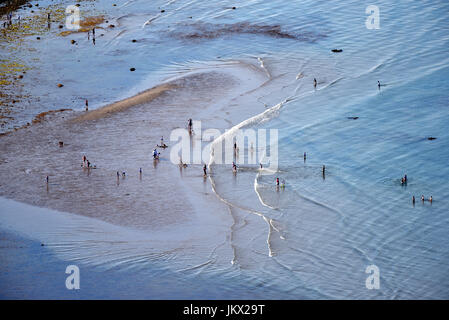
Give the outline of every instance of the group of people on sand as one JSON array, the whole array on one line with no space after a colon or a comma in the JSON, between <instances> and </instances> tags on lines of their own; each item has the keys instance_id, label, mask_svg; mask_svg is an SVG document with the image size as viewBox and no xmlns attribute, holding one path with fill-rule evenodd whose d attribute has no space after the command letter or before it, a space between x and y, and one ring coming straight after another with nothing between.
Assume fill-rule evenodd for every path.
<instances>
[{"instance_id":1,"label":"group of people on sand","mask_svg":"<svg viewBox=\"0 0 449 320\"><path fill-rule=\"evenodd\" d=\"M5 28L5 29L11 26L12 26L13 22L13 15L10 13L9 12L6 16L6 21L3 22L3 28ZM17 17L17 21L20 26L21 19L21 17L19 14Z\"/></svg>"},{"instance_id":2,"label":"group of people on sand","mask_svg":"<svg viewBox=\"0 0 449 320\"><path fill-rule=\"evenodd\" d=\"M282 179L281 183L278 177L276 179L276 188L278 189L279 187L283 189L285 188L285 181L286 180Z\"/></svg>"},{"instance_id":3,"label":"group of people on sand","mask_svg":"<svg viewBox=\"0 0 449 320\"><path fill-rule=\"evenodd\" d=\"M153 151L153 159L155 160L159 160L160 152L157 151L157 149L156 147ZM157 147L164 149L168 147L168 145L166 145L164 141L163 137L162 135L160 142L161 140L160 145L157 145Z\"/></svg>"},{"instance_id":4,"label":"group of people on sand","mask_svg":"<svg viewBox=\"0 0 449 320\"><path fill-rule=\"evenodd\" d=\"M190 135L191 134L193 133L193 122L191 118L189 119L188 120L187 127ZM238 150L237 144L238 143L234 142L234 158L236 159L239 149ZM235 161L233 161L232 166L232 170L234 174L236 174L238 168ZM205 163L203 166L203 173L204 177L207 177L207 166ZM183 163L181 156L179 166L184 168L187 167L187 163ZM262 164L260 164L260 168L262 168Z\"/></svg>"},{"instance_id":5,"label":"group of people on sand","mask_svg":"<svg viewBox=\"0 0 449 320\"><path fill-rule=\"evenodd\" d=\"M5 28L11 25L12 23L12 14L7 14L7 22L6 20L3 24L4 29Z\"/></svg>"}]
</instances>

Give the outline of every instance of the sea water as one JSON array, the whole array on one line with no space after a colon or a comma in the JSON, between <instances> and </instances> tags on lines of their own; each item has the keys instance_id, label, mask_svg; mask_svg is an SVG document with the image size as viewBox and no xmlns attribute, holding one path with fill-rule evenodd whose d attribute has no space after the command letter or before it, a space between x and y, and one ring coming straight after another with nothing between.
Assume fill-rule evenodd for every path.
<instances>
[{"instance_id":1,"label":"sea water","mask_svg":"<svg viewBox=\"0 0 449 320\"><path fill-rule=\"evenodd\" d=\"M246 212L234 219L238 227L240 218L245 221L233 232L236 239L235 260L245 268L252 269L255 260L261 265L254 268L266 281L266 285L277 285L293 297L334 298L442 298L447 296L449 288L445 263L448 258L447 178L448 146L446 141L448 121L447 98L448 55L444 52L448 43L447 24L442 16L447 15L448 5L442 2L419 3L414 2L380 3L380 29L366 29L364 6L355 2L336 5L328 3L250 3L247 16L255 22L271 23L281 21L282 28L293 34L307 30L308 39L290 40L258 36L256 41L245 40L243 51L250 49L265 59L272 72L284 77L281 86L263 96L269 106L277 111L252 123L253 128L279 129L279 170L271 175L263 175L252 169L242 167L234 181L225 175L226 169L216 168L215 179L217 193L232 208L244 208ZM377 292L369 291L365 285L366 267L374 265L380 269L382 284ZM275 188L276 177L286 181L286 189ZM260 224L249 225L245 218L260 220ZM250 256L264 254L268 256L268 261ZM407 173L408 185L401 185L401 179ZM332 48L342 48L342 53L331 53ZM311 78L316 78L319 84L314 89ZM227 41L242 41L236 35ZM439 200L427 201L430 196ZM421 203L421 194L427 200ZM417 199L412 205L412 196Z\"/></svg>"},{"instance_id":2,"label":"sea water","mask_svg":"<svg viewBox=\"0 0 449 320\"><path fill-rule=\"evenodd\" d=\"M228 166L212 165L214 193L227 207L222 213L231 219L230 244L232 249L226 264L212 262L185 276L218 283L231 292L241 292L240 298L264 297L269 299L284 298L447 298L449 293L448 242L449 221L447 214L449 191L447 187L448 139L449 114L447 90L449 86L448 26L449 4L444 1L425 1L375 2L379 9L379 29L369 29L366 25L368 4L350 0L343 3L308 1L243 1L238 3L215 1L183 1L154 2L149 9L147 1L129 1L119 5L115 14L123 31L96 43L97 49L110 59L99 59L96 52L85 53L90 59L80 61L79 76L93 63L103 72L105 93L97 96L93 84L88 82L83 85L96 106L128 96L169 77L194 68L199 63L221 60L251 59L268 73L269 83L255 92L239 98L235 106L227 106L230 127L265 110L274 110L246 124L245 128L279 130L278 170L265 175L255 166L242 166L235 177ZM366 286L366 267L376 265L380 273L380 289L371 291ZM111 64L127 69L136 65L138 82L127 74L118 82ZM285 180L286 188L275 188L276 177ZM433 202L421 202L420 196L433 197ZM402 185L400 179L406 173L408 177L408 185ZM130 48L130 39L138 39L137 46ZM343 49L341 53L332 53L331 49ZM317 88L313 87L313 78L317 79ZM60 68L70 68L65 62ZM235 111L243 110L237 117Z\"/></svg>"}]
</instances>

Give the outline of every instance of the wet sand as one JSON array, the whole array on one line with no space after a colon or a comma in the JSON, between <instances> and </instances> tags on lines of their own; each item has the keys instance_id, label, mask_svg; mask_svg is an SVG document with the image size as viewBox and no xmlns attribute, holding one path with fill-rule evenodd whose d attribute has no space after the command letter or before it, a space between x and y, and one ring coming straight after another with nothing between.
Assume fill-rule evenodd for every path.
<instances>
[{"instance_id":1,"label":"wet sand","mask_svg":"<svg viewBox=\"0 0 449 320\"><path fill-rule=\"evenodd\" d=\"M168 149L162 150L160 161L154 162L151 156L152 150L159 142L161 136L165 136L167 142L171 130L183 126L194 112L206 108L209 100L204 98L216 99L232 88L236 81L223 73L207 72L189 76L160 86L128 99L87 113L69 112L47 116L46 120L3 137L0 141L1 158L0 171L1 178L0 195L34 205L87 216L120 225L142 228L157 228L167 225L185 222L192 216L192 207L178 181L179 168L170 162ZM97 169L81 168L83 154L87 156L92 165L96 165ZM59 147L58 141L64 141L64 147ZM117 170L121 176L117 180ZM122 172L126 172L126 177L122 177ZM45 179L49 175L48 186ZM144 173L139 174L140 167Z\"/></svg>"},{"instance_id":2,"label":"wet sand","mask_svg":"<svg viewBox=\"0 0 449 320\"><path fill-rule=\"evenodd\" d=\"M225 204L213 194L209 179L203 178L201 165L190 165L183 170L169 160L170 148L161 151L161 161L153 161L150 154L162 135L170 146L169 135L171 130L185 127L189 117L203 121L206 126L213 123L223 130L232 123L223 113L230 101L262 84L265 76L251 65L234 62L181 75L136 96L91 112L69 111L49 114L40 122L0 138L0 196L40 207L97 219L112 224L105 228L87 220L74 224L69 220L49 218L38 212L34 218L31 209L9 208L3 210L2 226L12 230L21 230L22 235L48 242L62 260L82 260L89 264L112 265L125 263L130 266L143 263L142 258L147 263L160 259L174 271L201 270L212 263L216 269L230 269L236 257L231 243L234 218ZM135 246L133 230L151 232ZM107 254L100 254L109 241L119 244L120 248L111 249ZM97 169L81 168L83 154ZM116 237L112 225L125 227ZM14 212L23 212L23 217L14 219ZM250 110L242 111L239 117L244 118ZM58 145L59 140L64 142L63 148ZM47 174L50 181L46 185ZM177 263L171 261L175 256Z\"/></svg>"},{"instance_id":3,"label":"wet sand","mask_svg":"<svg viewBox=\"0 0 449 320\"><path fill-rule=\"evenodd\" d=\"M168 84L162 84L153 88L149 89L134 96L111 104L89 112L85 114L76 117L73 121L79 121L96 120L107 116L117 112L122 112L134 106L149 103L160 96L164 93L168 91L176 88L176 84L170 83Z\"/></svg>"},{"instance_id":4,"label":"wet sand","mask_svg":"<svg viewBox=\"0 0 449 320\"><path fill-rule=\"evenodd\" d=\"M181 171L178 166L170 161L170 148L161 151L160 161L152 161L152 151L164 136L165 142L170 146L169 135L174 128L186 128L187 119L204 120L218 118L223 129L229 126L227 116L217 113L217 109L226 108L228 100L261 84L254 79L263 79L253 66L234 62L180 75L137 95L89 112L66 111L58 114L49 114L40 122L0 138L0 174L2 178L0 184L0 196L24 202L33 205L95 218L118 225L144 229L158 229L170 225L177 225L198 220L197 209L205 211L207 206L214 207L226 212L221 203L214 197L203 196L212 194L208 181L203 179L201 165L193 165ZM82 155L85 155L95 169L82 168ZM192 198L190 184L194 184L201 196ZM63 141L64 147L59 147L59 141ZM189 179L179 179L180 175ZM45 182L49 175L49 184ZM209 205L202 205L205 200Z\"/></svg>"},{"instance_id":5,"label":"wet sand","mask_svg":"<svg viewBox=\"0 0 449 320\"><path fill-rule=\"evenodd\" d=\"M49 299L60 300L71 299L76 300L91 299L196 299L203 297L210 299L237 299L251 290L243 287L239 292L229 290L224 284L214 283L214 287L221 288L212 294L209 289L211 282L204 279L189 279L183 274L178 274L152 266L144 270L136 271L123 271L119 266L105 272L93 266L80 265L75 261L69 262L58 258L52 249L41 245L41 243L9 232L0 231L0 282L2 290L0 290L0 299ZM67 290L64 284L67 276L64 271L69 264L79 265L81 278L80 290ZM264 298L261 293L259 299ZM159 275L164 272L163 278Z\"/></svg>"}]
</instances>

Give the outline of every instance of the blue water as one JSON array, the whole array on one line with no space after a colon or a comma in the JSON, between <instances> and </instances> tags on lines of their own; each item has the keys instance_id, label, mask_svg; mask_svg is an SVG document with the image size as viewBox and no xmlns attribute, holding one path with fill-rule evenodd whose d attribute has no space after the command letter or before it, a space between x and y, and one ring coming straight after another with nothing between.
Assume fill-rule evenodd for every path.
<instances>
[{"instance_id":1,"label":"blue water","mask_svg":"<svg viewBox=\"0 0 449 320\"><path fill-rule=\"evenodd\" d=\"M197 62L261 57L273 76L280 77L259 96L268 109L290 97L277 113L251 128L279 129L279 171L272 175L258 176L257 170L242 170L235 179L220 173L229 169L215 168L217 195L231 204L230 210L234 223L231 229L234 266L211 265L204 269L201 280L213 279L230 290L239 291L241 280L246 282L241 298L264 297L269 299L326 298L440 299L449 297L449 216L448 162L449 158L449 54L449 3L445 1L376 1L380 11L380 29L370 30L365 27L365 7L372 3L313 1L199 1L135 1L125 2L111 10L109 1L98 2L97 8L108 12L119 26L120 32L100 38L95 47L82 47L78 52L80 67L76 68L61 58L47 61L75 78L87 78L77 88L95 106L124 97ZM375 264L380 270L380 290L369 290L365 287L366 267ZM286 180L286 189L277 191L274 185L275 176ZM94 84L104 78L104 89L100 94ZM406 173L410 182L401 186L400 179ZM420 196L433 197L433 202L421 202ZM196 279L197 273L185 273L186 277ZM313 88L312 78L318 79L317 90ZM343 49L342 53L331 53L333 48ZM90 77L84 75L93 69L97 72ZM327 167L325 177L321 172L323 164ZM137 68L135 73L128 72L130 66ZM48 54L54 55L52 48L47 46ZM417 200L414 206L411 201L413 194ZM253 215L254 210L264 216ZM208 298L206 293L197 298ZM379 91L377 81L383 84Z\"/></svg>"},{"instance_id":2,"label":"blue water","mask_svg":"<svg viewBox=\"0 0 449 320\"><path fill-rule=\"evenodd\" d=\"M379 3L381 14L381 30L366 30L362 24L361 7L356 5L344 5L333 10L322 3L322 10L335 17L330 24L328 37L320 41L318 51L338 47L345 50L336 57L329 57L341 74L341 80L331 86L285 105L278 118L271 120L265 127L280 129L279 156L281 175L288 182L281 211L288 229L293 233L304 225L310 228L315 224L309 220L302 198L325 205L329 214L334 210L337 216L327 231L322 225L318 232L329 235L316 238L333 241L337 248L328 248L328 243L309 243L310 251L333 266L320 269L324 274L346 280L340 286L348 288L358 270L371 263L379 266L383 281L382 296L386 298L447 298L449 287L445 262L449 258L448 243L448 190L446 182L448 174L448 128L449 122L447 105L448 71L448 56L445 49L448 43L447 4L440 2L423 3L409 2L393 4ZM316 286L332 295L338 291L320 283ZM432 196L435 201L422 203L419 199L421 195ZM347 296L366 297L366 292L355 290ZM409 179L407 186L401 186L400 179L406 173ZM291 250L305 247L298 240L293 242ZM334 249L347 257L345 261L331 253ZM377 79L386 84L379 91L376 86ZM320 175L323 163L327 169L325 179ZM414 207L411 201L413 195L418 199ZM303 161L303 152L307 152L307 161ZM431 136L439 139L431 141L426 138ZM293 267L302 265L289 261ZM301 232L312 233L305 227ZM346 119L356 115L358 120Z\"/></svg>"},{"instance_id":3,"label":"blue water","mask_svg":"<svg viewBox=\"0 0 449 320\"><path fill-rule=\"evenodd\" d=\"M288 97L295 99L282 107L279 113L263 124L262 128L279 129L279 171L273 176L257 177L262 201L276 209L271 210L256 204L251 207L274 221L278 230L268 240L273 263L267 262L261 269L261 273L294 297L303 296L317 298L447 298L449 290L447 261L449 257L448 241L449 221L447 213L449 191L445 182L448 176L448 119L447 97L449 61L446 49L448 45L448 4L441 2L379 3L381 21L379 30L368 30L365 26L364 5L357 3L334 4L316 1L297 3L251 3L238 11L239 15L246 8L245 18L255 22L277 23L293 34L307 31L314 39L305 41L244 36L245 46L239 46L239 52L261 53L269 62L290 60L289 71L312 73L319 80L317 89L292 77L285 85L295 90L283 90L285 95L277 93L270 107ZM249 183L226 187L229 179L216 178L219 193L228 201L244 206L251 206L248 202ZM382 281L381 290L371 292L364 287L365 269L371 263L379 267ZM266 231L261 229L247 245L257 251ZM286 180L287 188L274 196L274 176ZM240 37L222 40L221 44L243 41ZM242 250L241 256L236 252L237 260L243 261L250 253ZM400 179L406 173L409 179L407 186L401 186ZM421 203L420 195L433 197L434 201ZM343 53L330 53L333 48L343 48ZM321 175L321 165L326 165L326 176ZM378 79L383 85L380 90L376 87ZM417 200L414 207L411 201L413 194ZM307 152L307 160L303 161L303 152Z\"/></svg>"}]
</instances>

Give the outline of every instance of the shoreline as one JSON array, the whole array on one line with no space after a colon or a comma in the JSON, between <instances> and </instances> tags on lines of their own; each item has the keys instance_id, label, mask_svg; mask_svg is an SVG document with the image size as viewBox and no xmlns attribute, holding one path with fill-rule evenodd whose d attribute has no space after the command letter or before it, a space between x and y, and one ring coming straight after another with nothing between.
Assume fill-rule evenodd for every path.
<instances>
[{"instance_id":1,"label":"shoreline","mask_svg":"<svg viewBox=\"0 0 449 320\"><path fill-rule=\"evenodd\" d=\"M88 112L71 120L75 122L82 121L97 120L109 116L114 113L126 111L128 109L135 106L143 104L148 103L170 90L176 89L176 85L169 83L165 84L164 83L139 93L133 96L110 104Z\"/></svg>"}]
</instances>

